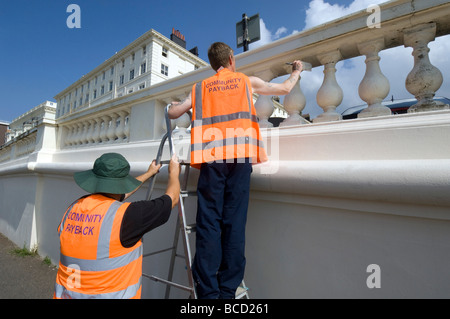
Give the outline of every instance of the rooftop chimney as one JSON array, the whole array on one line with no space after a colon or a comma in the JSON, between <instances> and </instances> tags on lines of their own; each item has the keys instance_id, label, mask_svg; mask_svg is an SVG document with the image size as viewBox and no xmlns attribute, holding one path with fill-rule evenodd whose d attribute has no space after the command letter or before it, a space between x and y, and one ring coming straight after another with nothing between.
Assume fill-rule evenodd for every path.
<instances>
[{"instance_id":1,"label":"rooftop chimney","mask_svg":"<svg viewBox=\"0 0 450 319\"><path fill-rule=\"evenodd\" d=\"M186 43L184 35L181 34L179 30L174 30L176 29L172 28L172 33L170 37L171 40L185 49L186 49Z\"/></svg>"}]
</instances>

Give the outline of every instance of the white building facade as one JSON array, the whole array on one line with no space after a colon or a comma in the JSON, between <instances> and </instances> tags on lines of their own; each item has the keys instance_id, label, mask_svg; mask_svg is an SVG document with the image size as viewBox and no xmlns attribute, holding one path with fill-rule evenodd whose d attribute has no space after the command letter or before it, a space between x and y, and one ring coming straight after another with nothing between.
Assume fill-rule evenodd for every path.
<instances>
[{"instance_id":1,"label":"white building facade","mask_svg":"<svg viewBox=\"0 0 450 319\"><path fill-rule=\"evenodd\" d=\"M6 135L6 143L26 132L32 129L45 119L55 121L55 114L57 106L57 103L50 101L45 101L13 120L9 125L9 131Z\"/></svg>"},{"instance_id":2,"label":"white building facade","mask_svg":"<svg viewBox=\"0 0 450 319\"><path fill-rule=\"evenodd\" d=\"M155 30L151 29L133 42L54 97L58 103L57 118L63 118L68 115L138 91L149 87L153 85L208 65L207 63L180 45L164 36ZM171 37L184 37L177 32Z\"/></svg>"}]
</instances>

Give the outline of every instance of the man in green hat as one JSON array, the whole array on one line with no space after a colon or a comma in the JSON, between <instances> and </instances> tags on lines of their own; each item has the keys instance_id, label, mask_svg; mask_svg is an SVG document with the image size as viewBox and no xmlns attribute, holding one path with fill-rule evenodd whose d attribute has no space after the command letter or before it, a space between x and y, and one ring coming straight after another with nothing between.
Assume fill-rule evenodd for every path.
<instances>
[{"instance_id":1,"label":"man in green hat","mask_svg":"<svg viewBox=\"0 0 450 319\"><path fill-rule=\"evenodd\" d=\"M74 173L74 178L76 183L89 194L75 201L66 211L58 228L61 254L56 280L54 298L141 298L142 260L142 236L151 230L167 222L173 207L178 203L180 188L179 180L180 166L174 155L169 164L169 179L165 194L156 199L131 202L123 202L149 179L158 172L161 166L153 161L146 172L136 178L130 176L130 165L124 157L117 153L106 153L96 160L92 170Z\"/></svg>"}]
</instances>

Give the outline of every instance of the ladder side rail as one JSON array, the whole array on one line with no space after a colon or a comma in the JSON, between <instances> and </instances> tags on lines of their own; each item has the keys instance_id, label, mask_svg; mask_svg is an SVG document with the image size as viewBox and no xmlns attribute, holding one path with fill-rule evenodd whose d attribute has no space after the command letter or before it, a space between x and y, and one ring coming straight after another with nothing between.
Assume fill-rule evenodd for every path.
<instances>
[{"instance_id":1,"label":"ladder side rail","mask_svg":"<svg viewBox=\"0 0 450 319\"><path fill-rule=\"evenodd\" d=\"M183 246L185 255L186 267L188 278L189 285L193 288L192 293L191 291L191 296L193 299L197 299L194 282L192 270L192 255L190 247L189 234L189 233L186 228L187 227L185 213L184 205L179 205L179 218L181 222L181 229L183 232ZM181 197L180 195L180 200L184 200Z\"/></svg>"},{"instance_id":2,"label":"ladder side rail","mask_svg":"<svg viewBox=\"0 0 450 319\"><path fill-rule=\"evenodd\" d=\"M156 163L158 166L161 162L161 159L165 143L169 135L167 132L162 138L158 151L156 159ZM153 175L150 179L148 191L147 190L146 200L150 200L152 195L153 190L156 179L156 175Z\"/></svg>"},{"instance_id":3,"label":"ladder side rail","mask_svg":"<svg viewBox=\"0 0 450 319\"><path fill-rule=\"evenodd\" d=\"M173 242L173 246L170 262L169 270L167 280L168 282L172 282L174 270L175 262L175 260L177 256L177 251L178 243L180 232L180 221L178 217L177 219L176 228ZM167 284L165 294L165 299L169 299L171 286Z\"/></svg>"}]
</instances>

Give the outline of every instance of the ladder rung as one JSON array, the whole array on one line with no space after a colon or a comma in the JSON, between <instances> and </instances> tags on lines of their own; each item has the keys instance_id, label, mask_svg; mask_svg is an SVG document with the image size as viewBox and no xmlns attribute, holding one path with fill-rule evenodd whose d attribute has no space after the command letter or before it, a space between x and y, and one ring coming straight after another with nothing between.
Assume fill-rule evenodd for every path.
<instances>
[{"instance_id":1,"label":"ladder rung","mask_svg":"<svg viewBox=\"0 0 450 319\"><path fill-rule=\"evenodd\" d=\"M190 224L192 225L187 225L185 228L188 233L195 232L196 230L196 224Z\"/></svg>"},{"instance_id":2,"label":"ladder rung","mask_svg":"<svg viewBox=\"0 0 450 319\"><path fill-rule=\"evenodd\" d=\"M180 191L181 196L184 197L197 196L197 193L194 191L189 191L184 190Z\"/></svg>"},{"instance_id":3,"label":"ladder rung","mask_svg":"<svg viewBox=\"0 0 450 319\"><path fill-rule=\"evenodd\" d=\"M162 160L161 159L160 164L165 165L166 165L170 164L170 160ZM191 164L188 162L180 161L179 163L180 165L184 165L187 166Z\"/></svg>"},{"instance_id":4,"label":"ladder rung","mask_svg":"<svg viewBox=\"0 0 450 319\"><path fill-rule=\"evenodd\" d=\"M170 285L177 288L187 291L192 292L194 288L186 286L173 282L151 275L148 275L143 273L142 275L156 282L161 282L165 284Z\"/></svg>"},{"instance_id":5,"label":"ladder rung","mask_svg":"<svg viewBox=\"0 0 450 319\"><path fill-rule=\"evenodd\" d=\"M151 253L143 254L143 257L151 256L157 254L171 250L175 249L175 247L169 247L171 248L167 248L162 250L156 251Z\"/></svg>"}]
</instances>

